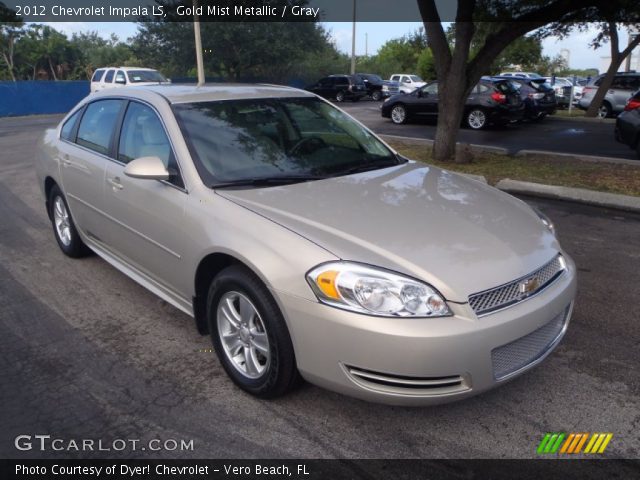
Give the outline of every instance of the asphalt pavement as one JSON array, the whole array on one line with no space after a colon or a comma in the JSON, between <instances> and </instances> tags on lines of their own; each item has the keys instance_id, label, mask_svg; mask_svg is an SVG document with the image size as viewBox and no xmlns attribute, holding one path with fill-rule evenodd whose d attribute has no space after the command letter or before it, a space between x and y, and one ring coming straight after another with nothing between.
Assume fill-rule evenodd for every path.
<instances>
[{"instance_id":1,"label":"asphalt pavement","mask_svg":"<svg viewBox=\"0 0 640 480\"><path fill-rule=\"evenodd\" d=\"M560 118L556 116L549 116L541 121L511 124L503 127L491 126L484 130L478 131L462 128L459 133L458 142L479 145L485 145L504 148L512 155L523 150L543 150L580 155L601 156L637 160L635 151L615 140L614 135L615 123L611 120L601 121ZM379 134L394 135L426 139L434 139L436 129L436 121L430 119L422 120L402 125L394 125L390 119L382 118L380 112L380 103L367 100L356 102L342 102L339 106Z\"/></svg>"},{"instance_id":2,"label":"asphalt pavement","mask_svg":"<svg viewBox=\"0 0 640 480\"><path fill-rule=\"evenodd\" d=\"M0 120L0 440L1 458L188 458L508 458L536 457L535 450L545 432L612 432L614 436L604 456L632 458L640 457L639 361L640 357L640 216L565 202L528 199L555 221L563 245L579 267L579 290L574 315L567 334L558 349L538 367L497 389L457 403L427 408L400 408L364 403L307 384L287 397L271 401L256 400L231 385L210 347L209 338L199 336L191 319L142 288L96 256L76 261L65 257L57 248L32 167L36 140L57 117ZM160 451L136 450L87 452L40 450L17 451L14 444L17 435L46 435L67 440L100 439L108 445L115 439L160 439L193 440L193 450Z\"/></svg>"}]
</instances>

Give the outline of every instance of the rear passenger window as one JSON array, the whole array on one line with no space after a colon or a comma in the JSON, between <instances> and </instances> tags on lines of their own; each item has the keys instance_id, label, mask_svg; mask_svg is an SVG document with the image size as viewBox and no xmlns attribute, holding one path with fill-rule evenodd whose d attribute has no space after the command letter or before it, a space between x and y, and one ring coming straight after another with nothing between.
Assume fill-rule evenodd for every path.
<instances>
[{"instance_id":1,"label":"rear passenger window","mask_svg":"<svg viewBox=\"0 0 640 480\"><path fill-rule=\"evenodd\" d=\"M161 159L169 171L173 174L170 181L180 187L184 186L178 174L178 166L172 151L169 140L162 124L156 113L149 107L137 102L130 102L125 115L120 135L118 151L118 160L126 164L135 159L142 157L155 156Z\"/></svg>"},{"instance_id":2,"label":"rear passenger window","mask_svg":"<svg viewBox=\"0 0 640 480\"><path fill-rule=\"evenodd\" d=\"M65 140L73 142L74 140L73 136L74 128L82 110L81 108L80 110L73 114L64 124L61 130L60 138Z\"/></svg>"},{"instance_id":3,"label":"rear passenger window","mask_svg":"<svg viewBox=\"0 0 640 480\"><path fill-rule=\"evenodd\" d=\"M104 81L106 83L112 83L112 82L114 75L114 70L111 70L107 71Z\"/></svg>"},{"instance_id":4,"label":"rear passenger window","mask_svg":"<svg viewBox=\"0 0 640 480\"><path fill-rule=\"evenodd\" d=\"M100 69L99 69L95 71L91 81L94 82L99 82L102 78L104 74L104 70Z\"/></svg>"},{"instance_id":5,"label":"rear passenger window","mask_svg":"<svg viewBox=\"0 0 640 480\"><path fill-rule=\"evenodd\" d=\"M89 104L86 109L79 126L77 138L77 144L85 147L105 155L109 155L109 149L118 116L123 103L121 100L101 100Z\"/></svg>"}]
</instances>

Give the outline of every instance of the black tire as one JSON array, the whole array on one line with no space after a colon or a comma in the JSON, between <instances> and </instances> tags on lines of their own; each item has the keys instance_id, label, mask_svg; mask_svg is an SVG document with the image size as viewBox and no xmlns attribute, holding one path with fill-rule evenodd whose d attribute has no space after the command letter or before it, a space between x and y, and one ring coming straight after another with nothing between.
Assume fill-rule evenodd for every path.
<instances>
[{"instance_id":1,"label":"black tire","mask_svg":"<svg viewBox=\"0 0 640 480\"><path fill-rule=\"evenodd\" d=\"M598 112L597 116L601 118L607 118L611 117L612 113L612 108L608 101L604 101L601 106Z\"/></svg>"},{"instance_id":2,"label":"black tire","mask_svg":"<svg viewBox=\"0 0 640 480\"><path fill-rule=\"evenodd\" d=\"M487 127L489 123L488 115L483 109L479 108L471 108L465 115L465 122L466 126L474 130L479 130L483 129Z\"/></svg>"},{"instance_id":3,"label":"black tire","mask_svg":"<svg viewBox=\"0 0 640 480\"><path fill-rule=\"evenodd\" d=\"M382 94L381 90L374 90L372 93L371 98L372 96L372 100L376 101L380 101L382 98Z\"/></svg>"},{"instance_id":4,"label":"black tire","mask_svg":"<svg viewBox=\"0 0 640 480\"><path fill-rule=\"evenodd\" d=\"M343 102L345 98L344 93L343 91L340 91L336 93L335 100L337 102Z\"/></svg>"},{"instance_id":5,"label":"black tire","mask_svg":"<svg viewBox=\"0 0 640 480\"><path fill-rule=\"evenodd\" d=\"M402 104L398 104L393 106L390 113L390 117L392 122L396 124L406 124L408 115L407 114L406 107Z\"/></svg>"},{"instance_id":6,"label":"black tire","mask_svg":"<svg viewBox=\"0 0 640 480\"><path fill-rule=\"evenodd\" d=\"M543 112L539 112L533 119L533 121L540 122L546 118L547 114Z\"/></svg>"},{"instance_id":7,"label":"black tire","mask_svg":"<svg viewBox=\"0 0 640 480\"><path fill-rule=\"evenodd\" d=\"M59 246L64 254L72 258L79 258L87 256L91 253L90 249L86 246L79 235L70 211L65 197L57 185L54 185L51 189L48 200L49 214L53 229L54 235ZM56 225L57 218L56 207L58 201L62 202L67 219L68 230L69 234L67 238L63 239Z\"/></svg>"},{"instance_id":8,"label":"black tire","mask_svg":"<svg viewBox=\"0 0 640 480\"><path fill-rule=\"evenodd\" d=\"M207 301L207 319L215 352L226 372L236 385L245 391L259 398L274 398L282 395L293 389L300 382L293 346L284 318L271 294L261 281L251 272L243 266L235 265L226 268L215 277L209 289ZM239 370L230 358L223 347L219 332L217 316L219 307L225 295L237 293L248 299L256 310L268 340L269 358L264 371L256 378L250 378Z\"/></svg>"}]
</instances>

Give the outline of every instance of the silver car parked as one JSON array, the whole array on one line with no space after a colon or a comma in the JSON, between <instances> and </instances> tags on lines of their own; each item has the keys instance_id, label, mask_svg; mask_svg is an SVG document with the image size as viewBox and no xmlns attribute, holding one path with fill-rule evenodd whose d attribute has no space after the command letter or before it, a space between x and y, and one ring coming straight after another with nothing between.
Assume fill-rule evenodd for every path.
<instances>
[{"instance_id":1,"label":"silver car parked","mask_svg":"<svg viewBox=\"0 0 640 480\"><path fill-rule=\"evenodd\" d=\"M640 73L632 72L622 72L616 74L610 88L607 92L598 112L598 117L605 118L623 111L627 102L634 92L640 89ZM605 75L600 75L590 80L584 87L578 104L579 108L587 111Z\"/></svg>"},{"instance_id":2,"label":"silver car parked","mask_svg":"<svg viewBox=\"0 0 640 480\"><path fill-rule=\"evenodd\" d=\"M231 379L246 391L263 398L278 396L293 388L300 378L347 395L390 404L423 405L461 399L495 387L543 360L558 344L567 329L576 290L576 266L558 243L551 221L516 198L458 174L406 160L365 127L328 102L308 92L282 87L250 85L222 85L201 87L169 86L129 88L100 92L85 99L55 128L44 133L36 163L39 181L59 248L70 257L80 257L91 251L194 319L201 333L210 333L218 358Z\"/></svg>"}]
</instances>

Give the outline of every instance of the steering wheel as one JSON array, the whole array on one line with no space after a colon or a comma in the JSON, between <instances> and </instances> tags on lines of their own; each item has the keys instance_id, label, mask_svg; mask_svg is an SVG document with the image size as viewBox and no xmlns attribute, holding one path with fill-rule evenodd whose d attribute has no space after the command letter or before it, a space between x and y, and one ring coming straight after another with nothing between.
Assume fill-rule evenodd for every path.
<instances>
[{"instance_id":1,"label":"steering wheel","mask_svg":"<svg viewBox=\"0 0 640 480\"><path fill-rule=\"evenodd\" d=\"M294 144L289 150L289 154L302 153L310 153L314 151L327 146L326 142L322 138L318 137L307 137L303 138Z\"/></svg>"}]
</instances>

